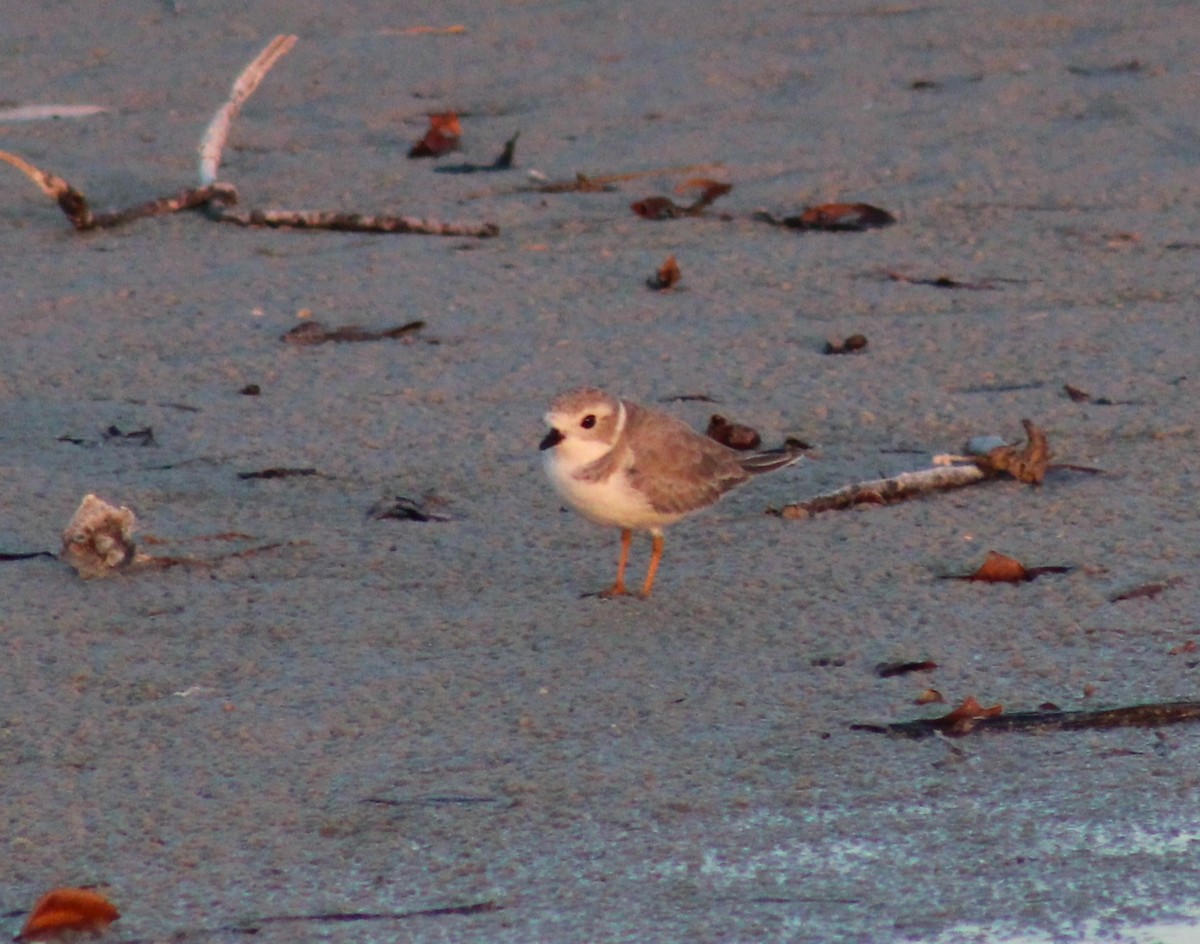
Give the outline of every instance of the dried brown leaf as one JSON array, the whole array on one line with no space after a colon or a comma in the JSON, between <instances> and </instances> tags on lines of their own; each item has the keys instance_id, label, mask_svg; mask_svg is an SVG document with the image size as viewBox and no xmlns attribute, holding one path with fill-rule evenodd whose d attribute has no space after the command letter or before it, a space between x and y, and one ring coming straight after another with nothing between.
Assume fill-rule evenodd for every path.
<instances>
[{"instance_id":1,"label":"dried brown leaf","mask_svg":"<svg viewBox=\"0 0 1200 944\"><path fill-rule=\"evenodd\" d=\"M1114 406L1139 405L1141 401L1135 400L1116 400L1109 397L1099 396L1094 396L1081 388L1076 387L1068 383L1063 385L1063 390L1070 399L1075 402L1086 403L1098 406Z\"/></svg>"},{"instance_id":2,"label":"dried brown leaf","mask_svg":"<svg viewBox=\"0 0 1200 944\"><path fill-rule=\"evenodd\" d=\"M455 111L428 115L429 127L421 141L413 145L408 154L409 158L439 157L460 148L461 124Z\"/></svg>"},{"instance_id":3,"label":"dried brown leaf","mask_svg":"<svg viewBox=\"0 0 1200 944\"><path fill-rule=\"evenodd\" d=\"M674 187L673 192L679 196L698 191L702 193L714 187L726 187L726 193L731 185L727 185L710 178L698 177L687 179Z\"/></svg>"},{"instance_id":4,"label":"dried brown leaf","mask_svg":"<svg viewBox=\"0 0 1200 944\"><path fill-rule=\"evenodd\" d=\"M657 220L673 219L685 214L686 210L667 197L659 196L652 196L630 204L631 210L636 214L646 219Z\"/></svg>"},{"instance_id":5,"label":"dried brown leaf","mask_svg":"<svg viewBox=\"0 0 1200 944\"><path fill-rule=\"evenodd\" d=\"M824 353L828 355L835 354L849 354L861 352L867 348L868 341L865 335L859 334L854 334L841 341L827 340Z\"/></svg>"},{"instance_id":6,"label":"dried brown leaf","mask_svg":"<svg viewBox=\"0 0 1200 944\"><path fill-rule=\"evenodd\" d=\"M706 436L735 450L750 450L758 448L761 444L761 436L756 430L748 426L733 422L718 414L713 414L706 430Z\"/></svg>"},{"instance_id":7,"label":"dried brown leaf","mask_svg":"<svg viewBox=\"0 0 1200 944\"><path fill-rule=\"evenodd\" d=\"M1017 560L994 551L989 551L983 563L976 571L966 574L946 574L942 579L953 579L986 582L1007 582L1014 583L1031 581L1045 574L1064 574L1076 569L1071 565L1043 565L1027 567Z\"/></svg>"},{"instance_id":8,"label":"dried brown leaf","mask_svg":"<svg viewBox=\"0 0 1200 944\"><path fill-rule=\"evenodd\" d=\"M975 460L976 466L991 474L1003 472L1027 484L1041 484L1045 476L1048 462L1051 454L1045 432L1027 419L1022 419L1027 436L1027 443L1019 449L1011 446L1000 446Z\"/></svg>"},{"instance_id":9,"label":"dried brown leaf","mask_svg":"<svg viewBox=\"0 0 1200 944\"><path fill-rule=\"evenodd\" d=\"M1021 582L1031 579L1028 571L1022 563L1015 559L994 551L989 551L983 564L973 573L966 578L973 581L996 582Z\"/></svg>"},{"instance_id":10,"label":"dried brown leaf","mask_svg":"<svg viewBox=\"0 0 1200 944\"><path fill-rule=\"evenodd\" d=\"M978 291L996 289L996 285L990 281L978 282L965 282L947 276L927 277L910 276L903 273L892 271L888 271L884 273L889 280L916 285L922 285L946 289L961 289Z\"/></svg>"},{"instance_id":11,"label":"dried brown leaf","mask_svg":"<svg viewBox=\"0 0 1200 944\"><path fill-rule=\"evenodd\" d=\"M700 215L706 207L718 198L728 193L732 188L731 184L704 179L697 179L679 186L686 190L694 189L691 185L703 186L702 193L690 204L683 207L667 197L658 195L649 197L631 204L631 209L638 215L648 219L659 220L671 219L686 216ZM676 188L676 192L680 192L680 188Z\"/></svg>"},{"instance_id":12,"label":"dried brown leaf","mask_svg":"<svg viewBox=\"0 0 1200 944\"><path fill-rule=\"evenodd\" d=\"M836 229L861 229L885 226L895 223L895 217L887 211L865 203L843 204L834 203L807 208L800 214L800 221L811 228Z\"/></svg>"},{"instance_id":13,"label":"dried brown leaf","mask_svg":"<svg viewBox=\"0 0 1200 944\"><path fill-rule=\"evenodd\" d=\"M446 500L427 495L423 501L414 500L405 496L394 496L379 500L368 512L368 516L375 520L391 519L426 523L451 521L452 517L448 514L434 510L435 506L446 505Z\"/></svg>"},{"instance_id":14,"label":"dried brown leaf","mask_svg":"<svg viewBox=\"0 0 1200 944\"><path fill-rule=\"evenodd\" d=\"M319 475L318 469L308 467L270 467L264 469L237 473L237 477L242 480L263 479L277 479L299 477L311 477Z\"/></svg>"},{"instance_id":15,"label":"dried brown leaf","mask_svg":"<svg viewBox=\"0 0 1200 944\"><path fill-rule=\"evenodd\" d=\"M329 328L317 320L305 320L279 337L284 343L299 345L314 345L332 342L341 343L402 339L424 328L426 323L420 319L393 327L377 331L363 328L358 325L347 325Z\"/></svg>"},{"instance_id":16,"label":"dried brown leaf","mask_svg":"<svg viewBox=\"0 0 1200 944\"><path fill-rule=\"evenodd\" d=\"M676 193L698 188L700 192L693 204L688 208L690 212L696 212L703 207L710 204L720 197L729 193L732 188L732 184L702 178L691 180L682 185L686 190L682 191L676 187Z\"/></svg>"},{"instance_id":17,"label":"dried brown leaf","mask_svg":"<svg viewBox=\"0 0 1200 944\"><path fill-rule=\"evenodd\" d=\"M1110 598L1110 602L1114 603L1136 599L1148 599L1156 597L1167 588L1168 584L1164 583L1147 583L1122 592Z\"/></svg>"},{"instance_id":18,"label":"dried brown leaf","mask_svg":"<svg viewBox=\"0 0 1200 944\"><path fill-rule=\"evenodd\" d=\"M120 917L118 910L100 893L90 889L80 888L58 888L47 893L38 900L24 926L15 939L19 941L42 940L70 932L101 933Z\"/></svg>"},{"instance_id":19,"label":"dried brown leaf","mask_svg":"<svg viewBox=\"0 0 1200 944\"><path fill-rule=\"evenodd\" d=\"M649 286L657 290L668 290L677 284L682 276L681 270L674 256L670 254L657 270L654 276L647 280Z\"/></svg>"},{"instance_id":20,"label":"dried brown leaf","mask_svg":"<svg viewBox=\"0 0 1200 944\"><path fill-rule=\"evenodd\" d=\"M875 673L880 678L889 678L920 671L932 671L938 667L937 663L930 660L922 661L906 661L887 663L881 663L876 666Z\"/></svg>"},{"instance_id":21,"label":"dried brown leaf","mask_svg":"<svg viewBox=\"0 0 1200 944\"><path fill-rule=\"evenodd\" d=\"M780 222L768 217L768 221L794 229L851 232L860 231L892 225L897 220L889 211L864 203L832 203L805 208L798 216L786 217Z\"/></svg>"}]
</instances>

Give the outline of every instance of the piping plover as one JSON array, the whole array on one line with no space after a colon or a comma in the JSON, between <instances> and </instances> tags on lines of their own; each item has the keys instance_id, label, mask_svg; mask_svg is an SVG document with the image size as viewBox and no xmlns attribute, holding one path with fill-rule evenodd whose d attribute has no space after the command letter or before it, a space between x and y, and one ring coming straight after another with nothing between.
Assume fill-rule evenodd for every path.
<instances>
[{"instance_id":1,"label":"piping plover","mask_svg":"<svg viewBox=\"0 0 1200 944\"><path fill-rule=\"evenodd\" d=\"M650 595L663 551L663 528L717 501L725 493L758 474L786 467L803 457L798 449L746 453L735 451L699 433L671 415L621 399L594 388L582 388L559 396L544 417L551 429L540 444L547 474L555 488L570 506L594 523L621 528L621 546L616 583L599 595L611 597L627 593L624 580L633 530L646 530L652 535L652 554L640 596Z\"/></svg>"}]
</instances>

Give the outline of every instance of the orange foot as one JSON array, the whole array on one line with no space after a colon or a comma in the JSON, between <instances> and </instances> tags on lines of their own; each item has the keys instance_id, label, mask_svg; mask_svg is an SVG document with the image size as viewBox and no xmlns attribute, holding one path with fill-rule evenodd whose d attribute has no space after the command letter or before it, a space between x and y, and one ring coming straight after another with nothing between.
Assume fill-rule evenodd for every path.
<instances>
[{"instance_id":1,"label":"orange foot","mask_svg":"<svg viewBox=\"0 0 1200 944\"><path fill-rule=\"evenodd\" d=\"M604 590L585 594L584 597L594 596L603 599L611 599L629 594L623 582L619 582Z\"/></svg>"}]
</instances>

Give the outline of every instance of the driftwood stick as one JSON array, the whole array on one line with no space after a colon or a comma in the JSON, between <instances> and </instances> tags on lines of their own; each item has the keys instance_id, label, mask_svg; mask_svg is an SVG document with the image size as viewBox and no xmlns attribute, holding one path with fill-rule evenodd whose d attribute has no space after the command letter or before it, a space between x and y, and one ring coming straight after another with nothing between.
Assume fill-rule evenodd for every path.
<instances>
[{"instance_id":1,"label":"driftwood stick","mask_svg":"<svg viewBox=\"0 0 1200 944\"><path fill-rule=\"evenodd\" d=\"M1183 701L1137 705L1117 708L1093 710L1057 711L1042 710L989 715L970 719L968 724L948 724L946 717L882 724L852 724L851 729L904 737L919 738L939 733L958 735L976 732L1004 732L1041 733L1057 731L1100 730L1122 727L1159 727L1172 724L1200 721L1200 701Z\"/></svg>"},{"instance_id":2,"label":"driftwood stick","mask_svg":"<svg viewBox=\"0 0 1200 944\"><path fill-rule=\"evenodd\" d=\"M1045 432L1027 418L1021 421L1027 433L1027 443L1019 448L1003 445L991 449L985 453L968 457L954 456L934 457L934 467L887 478L848 485L834 492L820 495L806 501L787 505L780 510L768 509L768 514L795 519L830 510L841 510L860 504L884 504L910 498L927 492L960 488L1002 475L1008 475L1026 484L1041 485L1047 469L1050 450Z\"/></svg>"},{"instance_id":3,"label":"driftwood stick","mask_svg":"<svg viewBox=\"0 0 1200 944\"><path fill-rule=\"evenodd\" d=\"M275 37L239 75L233 84L229 98L217 111L204 133L199 148L199 180L202 187L216 182L222 154L231 124L245 102L256 89L266 74L278 60L288 53L297 41L298 36L282 34Z\"/></svg>"},{"instance_id":4,"label":"driftwood stick","mask_svg":"<svg viewBox=\"0 0 1200 944\"><path fill-rule=\"evenodd\" d=\"M5 151L0 151L0 161L4 161L20 170L48 196L54 199L76 229L85 230L93 228L95 224L93 215L85 197L64 179L52 173L41 170L18 156Z\"/></svg>"},{"instance_id":5,"label":"driftwood stick","mask_svg":"<svg viewBox=\"0 0 1200 944\"><path fill-rule=\"evenodd\" d=\"M142 218L176 212L204 205L214 200L224 203L237 203L237 194L232 186L219 183L184 190L172 195L155 199L126 209L97 213L93 213L85 196L68 182L55 174L41 170L23 159L8 152L0 151L0 160L18 168L46 194L56 201L75 229L82 231L115 227Z\"/></svg>"},{"instance_id":6,"label":"driftwood stick","mask_svg":"<svg viewBox=\"0 0 1200 944\"><path fill-rule=\"evenodd\" d=\"M48 196L59 199L61 193L70 188L66 181L56 175L43 171L16 155L6 151L0 151L0 159L20 170Z\"/></svg>"},{"instance_id":7,"label":"driftwood stick","mask_svg":"<svg viewBox=\"0 0 1200 944\"><path fill-rule=\"evenodd\" d=\"M416 234L459 237L489 238L499 235L499 228L495 223L476 221L445 221L416 217L350 213L337 211L239 210L223 205L209 205L214 219L243 226L264 226L274 228L315 229L375 233Z\"/></svg>"},{"instance_id":8,"label":"driftwood stick","mask_svg":"<svg viewBox=\"0 0 1200 944\"><path fill-rule=\"evenodd\" d=\"M832 492L819 495L805 501L786 505L779 510L769 509L768 513L789 519L802 518L825 511L845 509L860 504L884 504L902 500L928 491L952 489L972 485L990 476L974 464L964 465L940 466L901 474L893 477L850 484Z\"/></svg>"},{"instance_id":9,"label":"driftwood stick","mask_svg":"<svg viewBox=\"0 0 1200 944\"><path fill-rule=\"evenodd\" d=\"M274 228L310 229L389 234L417 234L460 237L489 238L499 234L499 226L486 222L446 222L416 217L319 210L235 210L236 192L229 188L232 199L219 191L208 204L208 212L213 219L246 227L259 226ZM222 154L232 122L242 106L276 62L290 51L297 41L297 36L284 34L275 37L243 71L234 82L229 98L217 111L204 133L199 148L199 178L202 186L220 186L216 182Z\"/></svg>"},{"instance_id":10,"label":"driftwood stick","mask_svg":"<svg viewBox=\"0 0 1200 944\"><path fill-rule=\"evenodd\" d=\"M214 201L236 203L237 199L237 192L231 185L219 182L204 186L182 190L173 195L156 199L127 209L97 214L93 217L90 228L111 228L134 220L201 207Z\"/></svg>"},{"instance_id":11,"label":"driftwood stick","mask_svg":"<svg viewBox=\"0 0 1200 944\"><path fill-rule=\"evenodd\" d=\"M200 207L206 208L212 219L242 226L327 230L389 234L418 234L457 237L489 238L500 234L496 223L476 221L446 221L410 216L319 210L244 210L235 208L239 198L235 187L217 180L222 154L234 118L274 64L294 46L298 38L292 34L276 36L236 78L227 101L220 107L205 130L199 146L199 186L126 209L96 214L92 211L86 197L63 178L34 166L19 156L0 150L0 160L17 168L46 194L54 199L75 228L80 231L117 226L141 218Z\"/></svg>"}]
</instances>

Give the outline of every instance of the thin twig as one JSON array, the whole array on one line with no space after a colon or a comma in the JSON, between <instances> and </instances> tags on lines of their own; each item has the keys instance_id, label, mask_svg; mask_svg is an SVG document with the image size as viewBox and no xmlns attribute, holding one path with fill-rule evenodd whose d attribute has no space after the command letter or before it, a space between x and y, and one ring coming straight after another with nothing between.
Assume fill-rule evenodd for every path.
<instances>
[{"instance_id":1,"label":"thin twig","mask_svg":"<svg viewBox=\"0 0 1200 944\"><path fill-rule=\"evenodd\" d=\"M499 225L483 221L444 221L420 217L365 214L318 210L241 210L214 203L210 205L210 214L217 220L242 226L263 226L272 228L321 229L340 231L395 234L415 234L460 237L491 238L499 235Z\"/></svg>"},{"instance_id":2,"label":"thin twig","mask_svg":"<svg viewBox=\"0 0 1200 944\"><path fill-rule=\"evenodd\" d=\"M205 206L213 219L238 225L391 234L415 234L483 238L498 236L499 228L495 223L478 221L444 221L413 216L317 210L243 210L235 207L239 197L234 186L217 181L222 155L234 118L274 64L291 50L298 38L293 35L277 35L241 72L233 84L228 99L221 105L205 130L199 146L199 186L126 209L94 214L85 195L61 177L36 167L19 156L0 150L0 159L21 171L56 202L77 231L114 227L141 218ZM510 160L514 137L497 163Z\"/></svg>"},{"instance_id":3,"label":"thin twig","mask_svg":"<svg viewBox=\"0 0 1200 944\"><path fill-rule=\"evenodd\" d=\"M94 228L94 219L86 198L64 179L52 173L43 171L16 155L0 150L0 159L20 170L48 196L55 200L76 229L83 230Z\"/></svg>"},{"instance_id":4,"label":"thin twig","mask_svg":"<svg viewBox=\"0 0 1200 944\"><path fill-rule=\"evenodd\" d=\"M499 226L486 222L446 222L416 217L317 210L249 210L233 209L234 200L215 199L208 203L209 214L216 220L242 226L262 226L274 228L310 229L389 234L420 234L445 236L486 238L498 235ZM275 37L235 80L229 98L217 111L203 135L200 146L199 176L202 185L215 184L223 150L232 123L242 106L276 62L290 51L297 40L297 36L284 34Z\"/></svg>"},{"instance_id":5,"label":"thin twig","mask_svg":"<svg viewBox=\"0 0 1200 944\"><path fill-rule=\"evenodd\" d=\"M1047 710L995 714L971 719L970 724L959 727L954 734L1001 732L1040 733L1053 731L1098 730L1125 727L1156 727L1178 723L1200 721L1200 701L1182 701L1148 704L1106 709L1069 711ZM924 737L947 730L946 718L942 717L884 724L853 724L851 729L914 738Z\"/></svg>"},{"instance_id":6,"label":"thin twig","mask_svg":"<svg viewBox=\"0 0 1200 944\"><path fill-rule=\"evenodd\" d=\"M199 180L202 187L216 182L222 154L231 124L243 105L275 63L290 51L298 39L295 35L282 34L274 37L252 62L241 72L233 84L229 98L218 110L210 122L201 140L199 151Z\"/></svg>"},{"instance_id":7,"label":"thin twig","mask_svg":"<svg viewBox=\"0 0 1200 944\"><path fill-rule=\"evenodd\" d=\"M94 214L86 197L66 180L53 173L42 170L14 154L0 150L0 160L18 168L46 194L56 201L76 230L83 231L111 228L142 218L176 212L201 206L213 201L236 204L237 198L236 190L230 185L218 183L183 190L173 195L159 198L125 209Z\"/></svg>"},{"instance_id":8,"label":"thin twig","mask_svg":"<svg viewBox=\"0 0 1200 944\"><path fill-rule=\"evenodd\" d=\"M529 183L512 187L474 191L464 196L465 201L482 197L529 192L540 193L608 192L616 189L615 184L653 176L671 176L723 168L723 163L714 163L687 165L599 175L586 175L578 172L573 179L554 181L542 178Z\"/></svg>"},{"instance_id":9,"label":"thin twig","mask_svg":"<svg viewBox=\"0 0 1200 944\"><path fill-rule=\"evenodd\" d=\"M214 201L222 203L237 201L237 192L231 185L218 182L204 186L182 190L175 195L159 198L127 209L96 214L92 217L91 225L84 228L110 228L147 217L172 213L204 206Z\"/></svg>"},{"instance_id":10,"label":"thin twig","mask_svg":"<svg viewBox=\"0 0 1200 944\"><path fill-rule=\"evenodd\" d=\"M860 504L884 504L901 500L930 491L952 489L971 485L990 477L976 465L967 465L943 466L903 473L893 477L850 484L832 492L819 495L805 501L786 505L779 510L769 509L767 513L786 518L802 518L825 511L845 509Z\"/></svg>"},{"instance_id":11,"label":"thin twig","mask_svg":"<svg viewBox=\"0 0 1200 944\"><path fill-rule=\"evenodd\" d=\"M787 505L780 510L768 509L768 514L786 518L804 518L823 511L840 510L862 504L885 504L913 497L927 492L960 488L1002 475L1007 475L1027 484L1040 485L1044 478L1051 452L1045 432L1028 419L1023 419L1028 442L1020 448L1002 445L981 454L968 457L935 457L935 467L917 471L902 473L894 477L850 484L834 492L820 495L806 501ZM954 461L962 460L967 464L946 464L947 458Z\"/></svg>"}]
</instances>

